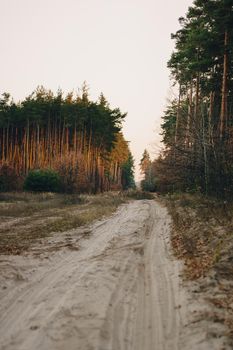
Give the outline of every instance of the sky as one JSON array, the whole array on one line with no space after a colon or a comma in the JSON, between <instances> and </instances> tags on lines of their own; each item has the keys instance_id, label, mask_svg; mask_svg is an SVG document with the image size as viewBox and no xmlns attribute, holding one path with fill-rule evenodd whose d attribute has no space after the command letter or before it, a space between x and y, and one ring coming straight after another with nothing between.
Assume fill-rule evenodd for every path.
<instances>
[{"instance_id":1,"label":"sky","mask_svg":"<svg viewBox=\"0 0 233 350\"><path fill-rule=\"evenodd\" d=\"M40 84L55 92L60 88L65 92L78 90L85 80L90 88L90 97L96 100L102 91L112 107L119 107L122 111L128 113L123 129L126 140L130 142L130 148L134 156L136 168L136 179L139 180L139 164L143 151L147 148L153 160L161 147L159 134L160 130L161 117L165 108L167 99L171 94L171 83L169 79L170 73L166 66L174 46L170 34L176 32L179 28L178 18L185 15L193 0L34 0L0 0L0 23L1 43L0 66L0 93L9 92L16 101L24 99Z\"/></svg>"}]
</instances>

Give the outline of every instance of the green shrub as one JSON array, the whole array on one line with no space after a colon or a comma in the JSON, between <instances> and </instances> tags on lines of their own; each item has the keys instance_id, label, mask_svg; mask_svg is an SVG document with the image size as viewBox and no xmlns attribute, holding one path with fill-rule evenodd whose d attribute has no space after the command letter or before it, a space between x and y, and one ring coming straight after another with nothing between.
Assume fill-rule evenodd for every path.
<instances>
[{"instance_id":1,"label":"green shrub","mask_svg":"<svg viewBox=\"0 0 233 350\"><path fill-rule=\"evenodd\" d=\"M28 191L43 192L59 192L61 187L61 183L59 174L55 171L50 169L37 169L39 170L34 170L30 171L24 182L24 189Z\"/></svg>"},{"instance_id":2,"label":"green shrub","mask_svg":"<svg viewBox=\"0 0 233 350\"><path fill-rule=\"evenodd\" d=\"M157 181L153 178L149 180L147 179L145 179L141 181L141 187L143 191L148 192L156 192L157 187L156 182Z\"/></svg>"},{"instance_id":3,"label":"green shrub","mask_svg":"<svg viewBox=\"0 0 233 350\"><path fill-rule=\"evenodd\" d=\"M137 190L130 190L123 192L123 195L128 198L132 199L141 200L146 199L151 200L155 198L153 194L149 192Z\"/></svg>"}]
</instances>

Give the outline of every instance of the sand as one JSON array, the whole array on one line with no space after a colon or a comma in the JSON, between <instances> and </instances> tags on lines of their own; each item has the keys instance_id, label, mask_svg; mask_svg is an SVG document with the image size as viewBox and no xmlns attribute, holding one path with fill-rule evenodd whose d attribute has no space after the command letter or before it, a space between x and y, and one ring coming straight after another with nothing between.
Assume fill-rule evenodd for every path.
<instances>
[{"instance_id":1,"label":"sand","mask_svg":"<svg viewBox=\"0 0 233 350\"><path fill-rule=\"evenodd\" d=\"M0 256L0 350L90 350L94 349L103 350L195 350L222 349L222 340L208 338L208 323L199 324L195 318L196 309L202 307L192 298L191 287L185 286L181 278L182 264L174 258L170 245L171 220L165 207L155 201L141 200L122 205L113 216L87 227L60 234L44 241L43 249L39 247L23 256ZM63 248L56 251L47 248L56 245ZM67 241L72 243L70 250L66 245ZM86 237L80 234L86 229Z\"/></svg>"}]
</instances>

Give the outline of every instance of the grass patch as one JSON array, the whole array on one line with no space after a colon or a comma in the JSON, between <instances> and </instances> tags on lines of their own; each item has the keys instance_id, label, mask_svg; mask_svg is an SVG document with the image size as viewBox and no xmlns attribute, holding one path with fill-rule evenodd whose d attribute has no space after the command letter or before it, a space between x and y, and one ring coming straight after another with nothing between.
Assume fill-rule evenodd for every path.
<instances>
[{"instance_id":1,"label":"grass patch","mask_svg":"<svg viewBox=\"0 0 233 350\"><path fill-rule=\"evenodd\" d=\"M49 232L62 232L88 224L98 219L101 219L102 217L111 215L117 208L121 204L125 202L122 196L117 195L113 193L109 194L105 194L94 196L89 196L89 201L87 206L83 210L79 212L75 212L75 214L69 214L65 213L62 217L47 225L46 224L45 230Z\"/></svg>"},{"instance_id":2,"label":"grass patch","mask_svg":"<svg viewBox=\"0 0 233 350\"><path fill-rule=\"evenodd\" d=\"M44 194L26 193L8 193L2 195L0 199L0 254L20 254L24 251L29 249L33 244L53 233L67 231L90 223L93 221L112 214L121 203L125 202L125 198L114 193L102 194L94 196L84 195L65 195L48 193Z\"/></svg>"},{"instance_id":3,"label":"grass patch","mask_svg":"<svg viewBox=\"0 0 233 350\"><path fill-rule=\"evenodd\" d=\"M64 232L89 224L94 221L110 215L116 210L119 205L133 199L155 199L151 193L136 191L128 191L123 193L111 192L95 195L67 195L51 193L0 193L0 254L20 254L26 250L30 249L31 246L46 237L57 232Z\"/></svg>"},{"instance_id":4,"label":"grass patch","mask_svg":"<svg viewBox=\"0 0 233 350\"><path fill-rule=\"evenodd\" d=\"M22 217L29 217L34 214L39 214L41 211L66 207L64 206L79 205L87 203L87 198L85 196L77 195L66 195L50 193L39 193L41 194L33 193L9 193L5 193L0 195L0 217L15 217L13 218Z\"/></svg>"}]
</instances>

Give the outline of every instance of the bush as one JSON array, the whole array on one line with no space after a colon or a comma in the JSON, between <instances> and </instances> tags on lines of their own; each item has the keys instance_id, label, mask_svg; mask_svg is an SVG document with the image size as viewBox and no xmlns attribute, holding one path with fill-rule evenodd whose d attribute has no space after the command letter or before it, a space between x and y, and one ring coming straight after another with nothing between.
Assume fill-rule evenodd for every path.
<instances>
[{"instance_id":1,"label":"bush","mask_svg":"<svg viewBox=\"0 0 233 350\"><path fill-rule=\"evenodd\" d=\"M0 163L0 192L4 192L17 190L22 189L19 187L22 187L22 178L19 176L17 174L14 168L14 167L7 163Z\"/></svg>"},{"instance_id":2,"label":"bush","mask_svg":"<svg viewBox=\"0 0 233 350\"><path fill-rule=\"evenodd\" d=\"M28 191L43 192L59 192L61 188L61 182L59 174L55 171L50 169L37 169L39 170L34 170L30 171L24 182L24 189Z\"/></svg>"},{"instance_id":3,"label":"bush","mask_svg":"<svg viewBox=\"0 0 233 350\"><path fill-rule=\"evenodd\" d=\"M155 198L153 194L149 192L137 190L130 190L123 192L123 195L128 198L137 200L141 200L145 199L152 200Z\"/></svg>"},{"instance_id":4,"label":"bush","mask_svg":"<svg viewBox=\"0 0 233 350\"><path fill-rule=\"evenodd\" d=\"M90 188L90 184L87 179L87 176L85 170L85 164L84 159L82 154L77 154L72 153L67 155L59 160L54 164L54 168L55 168L59 175L61 180L61 188L63 192L68 193L80 193L87 192Z\"/></svg>"},{"instance_id":5,"label":"bush","mask_svg":"<svg viewBox=\"0 0 233 350\"><path fill-rule=\"evenodd\" d=\"M156 192L157 188L156 181L153 177L150 181L147 179L141 181L141 187L143 191L148 192Z\"/></svg>"}]
</instances>

